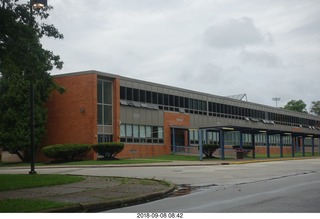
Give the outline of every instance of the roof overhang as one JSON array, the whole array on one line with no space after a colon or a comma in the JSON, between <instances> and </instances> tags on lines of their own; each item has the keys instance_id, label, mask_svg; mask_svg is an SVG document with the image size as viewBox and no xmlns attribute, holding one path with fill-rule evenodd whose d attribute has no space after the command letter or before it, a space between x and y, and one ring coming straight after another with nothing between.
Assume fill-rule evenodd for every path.
<instances>
[{"instance_id":1,"label":"roof overhang","mask_svg":"<svg viewBox=\"0 0 320 219\"><path fill-rule=\"evenodd\" d=\"M200 129L210 131L221 131L221 130L225 132L236 131L241 132L247 134L260 134L277 135L288 136L299 137L303 137L320 138L320 132L316 133L312 132L305 132L300 129L298 130L292 129L288 131L288 130L265 129L261 128L254 128L238 126L230 125L224 125L222 126L201 127Z\"/></svg>"}]
</instances>

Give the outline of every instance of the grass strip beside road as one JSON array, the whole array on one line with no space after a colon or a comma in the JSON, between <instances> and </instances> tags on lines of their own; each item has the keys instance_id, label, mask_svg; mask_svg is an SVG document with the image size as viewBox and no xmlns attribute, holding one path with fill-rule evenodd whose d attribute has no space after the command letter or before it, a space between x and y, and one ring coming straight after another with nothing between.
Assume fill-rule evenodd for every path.
<instances>
[{"instance_id":1,"label":"grass strip beside road","mask_svg":"<svg viewBox=\"0 0 320 219\"><path fill-rule=\"evenodd\" d=\"M78 182L84 180L85 178L80 176L62 175L52 175L24 174L26 175L20 174L16 175L10 174L0 174L0 191L5 191L19 189L33 188L38 187L51 186L65 184Z\"/></svg>"},{"instance_id":2,"label":"grass strip beside road","mask_svg":"<svg viewBox=\"0 0 320 219\"><path fill-rule=\"evenodd\" d=\"M18 189L22 189L39 187L59 185L78 182L83 180L86 178L81 176L61 175L29 175L25 175L17 174L19 175L7 174L0 174L0 191L8 191ZM57 208L72 204L42 200L20 199L6 199L4 200L0 200L0 212L5 213L13 213L34 212L38 212L49 209L53 208Z\"/></svg>"},{"instance_id":3,"label":"grass strip beside road","mask_svg":"<svg viewBox=\"0 0 320 219\"><path fill-rule=\"evenodd\" d=\"M55 165L53 166L60 165L103 165L124 164L137 164L158 163L166 162L179 161L199 161L199 156L183 155L166 155L162 156L159 156L150 158L140 159L142 158L122 159L106 160L102 159L98 160L83 160L79 161L59 162L39 163L35 163L35 166L50 166ZM23 166L28 166L31 164L27 163L10 163L0 162L0 166L7 167L18 166L16 167Z\"/></svg>"},{"instance_id":4,"label":"grass strip beside road","mask_svg":"<svg viewBox=\"0 0 320 219\"><path fill-rule=\"evenodd\" d=\"M32 212L32 213L36 212L40 212L49 209L59 208L67 206L71 206L74 204L63 203L44 200L40 200L20 199L8 199L0 201L0 213L28 213Z\"/></svg>"}]
</instances>

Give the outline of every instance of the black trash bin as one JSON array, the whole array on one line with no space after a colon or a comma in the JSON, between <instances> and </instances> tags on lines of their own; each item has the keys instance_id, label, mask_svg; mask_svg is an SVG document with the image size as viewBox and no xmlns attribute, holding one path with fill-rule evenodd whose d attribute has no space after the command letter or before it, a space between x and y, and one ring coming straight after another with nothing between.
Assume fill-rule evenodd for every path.
<instances>
[{"instance_id":1,"label":"black trash bin","mask_svg":"<svg viewBox=\"0 0 320 219\"><path fill-rule=\"evenodd\" d=\"M237 157L237 159L243 159L244 158L244 154L245 152L242 148L238 148L236 151Z\"/></svg>"}]
</instances>

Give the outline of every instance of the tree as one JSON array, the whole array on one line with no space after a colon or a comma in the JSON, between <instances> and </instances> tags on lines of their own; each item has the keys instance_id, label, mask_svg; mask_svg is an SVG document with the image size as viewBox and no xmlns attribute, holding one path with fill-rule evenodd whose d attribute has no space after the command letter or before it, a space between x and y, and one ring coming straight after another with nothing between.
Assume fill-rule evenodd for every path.
<instances>
[{"instance_id":1,"label":"tree","mask_svg":"<svg viewBox=\"0 0 320 219\"><path fill-rule=\"evenodd\" d=\"M9 152L16 154L24 161L28 161L30 154L30 100L30 84L33 84L35 91L35 146L39 145L46 131L45 126L47 115L45 104L50 94L54 89L58 89L61 93L63 90L53 80L48 72L54 68L61 69L63 63L58 56L53 54L53 52L43 49L39 39L45 36L63 39L63 37L53 25L36 22L35 17L39 17L41 21L49 16L48 11L53 9L50 5L38 11L34 11L34 16L30 12L30 4L18 4L19 0L0 0L0 72L1 76L0 81L0 145L8 148Z\"/></svg>"},{"instance_id":2,"label":"tree","mask_svg":"<svg viewBox=\"0 0 320 219\"><path fill-rule=\"evenodd\" d=\"M306 104L301 100L292 100L288 102L283 108L288 110L300 112L307 113L306 106Z\"/></svg>"},{"instance_id":3,"label":"tree","mask_svg":"<svg viewBox=\"0 0 320 219\"><path fill-rule=\"evenodd\" d=\"M320 116L320 101L312 101L312 105L310 111L312 113L318 116Z\"/></svg>"}]
</instances>

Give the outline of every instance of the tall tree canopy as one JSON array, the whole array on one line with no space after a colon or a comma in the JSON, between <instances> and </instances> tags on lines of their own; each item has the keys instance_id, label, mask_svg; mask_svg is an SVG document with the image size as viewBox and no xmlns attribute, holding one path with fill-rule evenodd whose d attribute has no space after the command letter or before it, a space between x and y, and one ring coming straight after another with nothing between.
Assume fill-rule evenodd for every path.
<instances>
[{"instance_id":1,"label":"tall tree canopy","mask_svg":"<svg viewBox=\"0 0 320 219\"><path fill-rule=\"evenodd\" d=\"M311 107L310 112L318 116L320 116L320 101L312 101L312 103Z\"/></svg>"},{"instance_id":2,"label":"tall tree canopy","mask_svg":"<svg viewBox=\"0 0 320 219\"><path fill-rule=\"evenodd\" d=\"M29 99L30 93L30 84L33 84L35 91L35 143L37 147L45 133L45 126L47 115L45 104L52 90L57 89L63 91L54 82L49 73L53 68L61 69L63 63L58 55L54 55L53 52L44 49L39 41L43 36L62 39L63 35L52 25L46 24L41 21L47 18L52 7L48 6L38 10L31 10L29 2L25 4L20 4L18 0L0 0L0 86L0 146L4 146L8 148L9 152L17 154L21 159L25 161L29 158L30 152L30 109L31 107ZM41 20L37 22L36 17Z\"/></svg>"},{"instance_id":3,"label":"tall tree canopy","mask_svg":"<svg viewBox=\"0 0 320 219\"><path fill-rule=\"evenodd\" d=\"M288 102L283 108L288 110L300 112L307 113L306 106L306 104L301 100L292 100Z\"/></svg>"}]
</instances>

